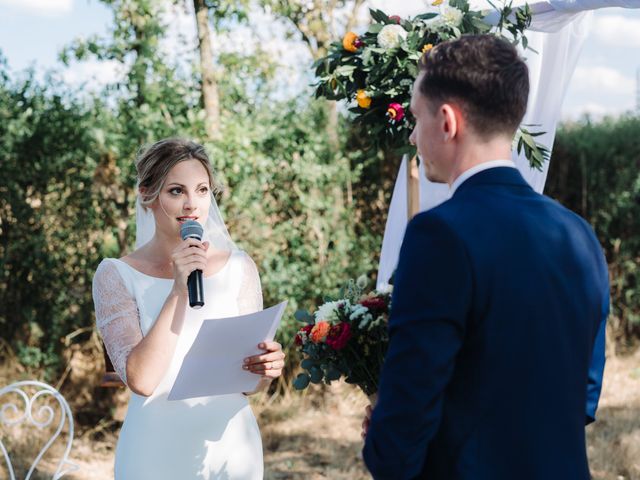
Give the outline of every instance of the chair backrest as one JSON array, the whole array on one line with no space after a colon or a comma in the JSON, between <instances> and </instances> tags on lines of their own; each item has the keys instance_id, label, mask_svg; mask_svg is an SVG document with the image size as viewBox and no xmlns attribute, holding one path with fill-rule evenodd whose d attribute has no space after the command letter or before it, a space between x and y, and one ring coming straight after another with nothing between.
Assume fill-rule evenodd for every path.
<instances>
[{"instance_id":1,"label":"chair backrest","mask_svg":"<svg viewBox=\"0 0 640 480\"><path fill-rule=\"evenodd\" d=\"M68 404L62 395L54 388L44 383L36 381L20 381L0 389L0 425L12 426L24 424L36 427L41 430L51 425L56 416L56 409L50 406L50 401L45 400L48 396L54 400L54 407L60 406L60 418L56 430L40 450L34 460L24 479L29 480L43 456L60 435L66 423L68 426L68 437L63 455L51 479L56 480L73 471L78 470L78 466L72 463L68 459L72 444L74 432L73 417ZM15 473L7 449L0 437L0 450L4 457L11 480L16 480ZM20 406L2 397L10 395L19 398ZM38 400L48 403L42 405L34 412ZM31 396L28 392L36 391Z\"/></svg>"}]
</instances>

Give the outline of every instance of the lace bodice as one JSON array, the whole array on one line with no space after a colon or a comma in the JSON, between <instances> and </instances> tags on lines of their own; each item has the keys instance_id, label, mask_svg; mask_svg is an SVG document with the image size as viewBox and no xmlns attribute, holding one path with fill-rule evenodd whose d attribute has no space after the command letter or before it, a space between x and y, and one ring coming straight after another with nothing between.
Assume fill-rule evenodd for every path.
<instances>
[{"instance_id":1,"label":"lace bodice","mask_svg":"<svg viewBox=\"0 0 640 480\"><path fill-rule=\"evenodd\" d=\"M135 293L136 274L151 280L155 279L137 271L120 260L106 259L99 264L93 279L93 295L97 327L116 372L126 385L126 363L130 352L144 336L141 320L141 307L138 303L146 298ZM263 309L263 300L260 280L257 268L250 256L244 252L236 252L227 260L234 263L235 270L239 272L239 275L228 277L239 283L238 287L231 290L237 292L235 300L238 314L252 313ZM122 268L130 269L133 276L123 274ZM158 282L165 281L171 283L171 279L156 278ZM228 265L224 265L223 270L227 269Z\"/></svg>"}]
</instances>

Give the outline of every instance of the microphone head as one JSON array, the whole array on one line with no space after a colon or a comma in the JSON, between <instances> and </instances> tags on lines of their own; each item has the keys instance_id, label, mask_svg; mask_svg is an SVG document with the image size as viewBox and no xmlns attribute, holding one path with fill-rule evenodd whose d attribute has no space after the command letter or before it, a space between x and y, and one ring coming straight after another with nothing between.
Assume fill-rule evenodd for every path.
<instances>
[{"instance_id":1,"label":"microphone head","mask_svg":"<svg viewBox=\"0 0 640 480\"><path fill-rule=\"evenodd\" d=\"M202 240L203 233L203 229L202 225L198 222L194 220L188 220L181 225L180 233L183 240L190 238L194 238L198 240Z\"/></svg>"}]
</instances>

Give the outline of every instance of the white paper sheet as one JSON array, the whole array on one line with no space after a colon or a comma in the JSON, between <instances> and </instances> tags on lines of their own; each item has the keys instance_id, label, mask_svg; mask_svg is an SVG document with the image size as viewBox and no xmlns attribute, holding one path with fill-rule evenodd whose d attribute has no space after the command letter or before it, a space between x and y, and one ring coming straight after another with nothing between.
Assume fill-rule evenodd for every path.
<instances>
[{"instance_id":1,"label":"white paper sheet","mask_svg":"<svg viewBox=\"0 0 640 480\"><path fill-rule=\"evenodd\" d=\"M233 317L204 320L202 325L190 349L184 359L167 400L181 400L206 396L248 392L255 390L260 380L261 376L242 369L244 358L265 352L256 346L263 341L272 341L287 304L286 301L256 313Z\"/></svg>"}]
</instances>

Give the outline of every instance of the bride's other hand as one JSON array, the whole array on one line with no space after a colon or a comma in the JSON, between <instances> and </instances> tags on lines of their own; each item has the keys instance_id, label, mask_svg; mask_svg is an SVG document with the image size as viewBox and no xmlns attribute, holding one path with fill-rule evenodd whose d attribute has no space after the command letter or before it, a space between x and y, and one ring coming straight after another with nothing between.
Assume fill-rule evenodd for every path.
<instances>
[{"instance_id":1,"label":"bride's other hand","mask_svg":"<svg viewBox=\"0 0 640 480\"><path fill-rule=\"evenodd\" d=\"M283 368L285 364L284 360L285 354L282 350L282 346L277 342L264 342L258 345L260 349L265 350L265 353L247 358L244 361L243 369L247 370L253 373L261 375L265 378L269 379L273 379L281 376Z\"/></svg>"},{"instance_id":2,"label":"bride's other hand","mask_svg":"<svg viewBox=\"0 0 640 480\"><path fill-rule=\"evenodd\" d=\"M362 425L361 438L365 439L368 432L368 430L371 418L372 412L372 406L368 405L365 410L365 416L363 420Z\"/></svg>"},{"instance_id":3,"label":"bride's other hand","mask_svg":"<svg viewBox=\"0 0 640 480\"><path fill-rule=\"evenodd\" d=\"M187 286L187 279L192 272L199 269L204 272L207 266L207 251L209 247L209 242L201 242L195 239L189 238L179 244L172 253L171 258L174 275L174 283L173 290L176 295L185 297L188 293Z\"/></svg>"}]
</instances>

